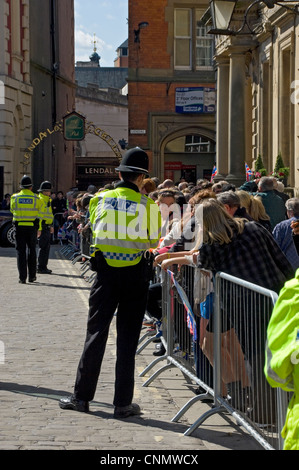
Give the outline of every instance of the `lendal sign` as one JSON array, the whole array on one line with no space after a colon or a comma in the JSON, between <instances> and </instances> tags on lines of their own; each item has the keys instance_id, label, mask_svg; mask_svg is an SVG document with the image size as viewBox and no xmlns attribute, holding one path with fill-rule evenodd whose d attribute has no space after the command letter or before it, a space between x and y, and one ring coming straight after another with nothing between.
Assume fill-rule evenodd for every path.
<instances>
[{"instance_id":1,"label":"lendal sign","mask_svg":"<svg viewBox=\"0 0 299 470\"><path fill-rule=\"evenodd\" d=\"M85 136L85 117L74 111L63 117L63 132L65 140L79 141L84 140Z\"/></svg>"}]
</instances>

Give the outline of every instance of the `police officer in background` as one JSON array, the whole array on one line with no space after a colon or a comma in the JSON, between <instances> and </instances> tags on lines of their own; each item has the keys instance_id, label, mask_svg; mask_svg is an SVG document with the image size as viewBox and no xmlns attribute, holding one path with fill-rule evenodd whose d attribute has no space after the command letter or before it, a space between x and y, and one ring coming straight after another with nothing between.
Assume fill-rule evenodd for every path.
<instances>
[{"instance_id":1,"label":"police officer in background","mask_svg":"<svg viewBox=\"0 0 299 470\"><path fill-rule=\"evenodd\" d=\"M39 248L37 268L37 272L40 274L51 274L52 270L48 269L47 265L48 265L51 241L51 236L54 232L53 221L53 215L51 203L51 192L52 186L49 181L42 182L38 191L39 193L39 197L42 203L41 216L39 229L38 234L38 240Z\"/></svg>"},{"instance_id":2,"label":"police officer in background","mask_svg":"<svg viewBox=\"0 0 299 470\"><path fill-rule=\"evenodd\" d=\"M26 175L24 175L21 180L20 184L21 192L12 195L10 209L13 215L13 224L15 225L16 235L17 264L19 273L19 282L25 284L27 279L27 275L29 272L29 282L34 282L36 278L37 258L36 254L37 234L42 203L37 194L32 191L32 181L30 177ZM28 258L27 255L27 248L28 250Z\"/></svg>"},{"instance_id":3,"label":"police officer in background","mask_svg":"<svg viewBox=\"0 0 299 470\"><path fill-rule=\"evenodd\" d=\"M120 165L116 170L120 172L121 181L114 188L101 191L92 198L89 205L91 226L93 234L93 243L91 247L92 263L97 276L90 292L88 325L84 349L79 363L73 395L61 399L59 403L61 408L85 412L89 412L89 402L94 398L109 331L109 327L116 310L117 348L114 400L114 417L118 419L141 413L139 405L133 403L135 356L146 306L149 281L148 273L151 269L148 260L148 250L157 247L161 232L161 218L158 206L148 197L140 193L144 177L148 175L148 157L146 152L138 147L128 150L125 154Z\"/></svg>"}]
</instances>

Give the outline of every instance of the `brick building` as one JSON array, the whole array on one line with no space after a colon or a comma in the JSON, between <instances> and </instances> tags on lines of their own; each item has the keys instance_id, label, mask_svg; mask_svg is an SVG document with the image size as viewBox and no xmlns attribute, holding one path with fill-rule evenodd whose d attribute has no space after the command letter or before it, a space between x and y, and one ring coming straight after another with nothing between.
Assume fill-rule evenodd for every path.
<instances>
[{"instance_id":1,"label":"brick building","mask_svg":"<svg viewBox=\"0 0 299 470\"><path fill-rule=\"evenodd\" d=\"M182 177L192 181L205 176L209 179L215 160L215 76L213 64L213 36L207 35L205 26L200 19L208 6L208 0L200 2L165 0L129 0L129 68L128 72L129 136L129 147L139 146L145 149L150 157L151 175L162 179L169 177L177 181Z\"/></svg>"}]
</instances>

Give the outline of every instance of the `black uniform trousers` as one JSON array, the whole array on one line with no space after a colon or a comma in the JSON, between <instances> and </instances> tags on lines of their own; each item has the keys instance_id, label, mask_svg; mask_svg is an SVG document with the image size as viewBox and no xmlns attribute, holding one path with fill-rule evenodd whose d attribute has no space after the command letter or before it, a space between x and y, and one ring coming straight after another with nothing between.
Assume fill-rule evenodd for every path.
<instances>
[{"instance_id":1,"label":"black uniform trousers","mask_svg":"<svg viewBox=\"0 0 299 470\"><path fill-rule=\"evenodd\" d=\"M75 398L86 401L91 401L94 397L103 359L111 321L116 311L117 346L116 357L114 402L114 406L126 406L132 403L134 388L135 357L147 301L148 283L146 276L146 264L144 258L135 266L117 268L109 266L101 255L97 259L97 276L91 289L89 301L89 312L85 344L78 368L74 392ZM107 361L113 361L114 357L108 357Z\"/></svg>"},{"instance_id":2,"label":"black uniform trousers","mask_svg":"<svg viewBox=\"0 0 299 470\"><path fill-rule=\"evenodd\" d=\"M16 223L16 236L15 236L17 256L17 263L19 274L19 279L26 282L27 274L29 272L29 279L33 279L36 275L36 271L37 267L36 265L37 259L36 251L37 239L37 230L36 226L23 226Z\"/></svg>"},{"instance_id":3,"label":"black uniform trousers","mask_svg":"<svg viewBox=\"0 0 299 470\"><path fill-rule=\"evenodd\" d=\"M38 269L43 270L47 268L49 257L51 241L50 225L43 225L42 229L41 234L38 241L39 246L38 261Z\"/></svg>"}]
</instances>

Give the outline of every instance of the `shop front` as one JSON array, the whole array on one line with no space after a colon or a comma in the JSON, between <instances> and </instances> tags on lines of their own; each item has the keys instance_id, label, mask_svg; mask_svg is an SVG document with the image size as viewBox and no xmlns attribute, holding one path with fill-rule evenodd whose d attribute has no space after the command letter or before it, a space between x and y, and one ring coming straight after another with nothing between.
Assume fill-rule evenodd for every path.
<instances>
[{"instance_id":1,"label":"shop front","mask_svg":"<svg viewBox=\"0 0 299 470\"><path fill-rule=\"evenodd\" d=\"M107 159L106 161L100 162L95 163L94 160L87 163L85 157L83 162L78 158L77 157L76 166L76 186L79 191L86 191L89 185L93 185L100 189L107 185L119 180L118 172L116 170L119 164L119 162L115 160Z\"/></svg>"}]
</instances>

